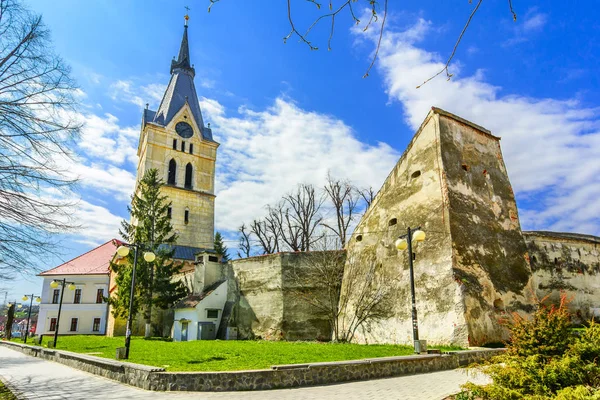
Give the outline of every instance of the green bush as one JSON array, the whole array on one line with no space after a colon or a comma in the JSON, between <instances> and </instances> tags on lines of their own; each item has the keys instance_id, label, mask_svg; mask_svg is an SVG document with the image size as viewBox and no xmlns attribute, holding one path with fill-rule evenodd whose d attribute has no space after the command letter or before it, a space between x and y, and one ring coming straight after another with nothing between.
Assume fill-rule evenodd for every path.
<instances>
[{"instance_id":1,"label":"green bush","mask_svg":"<svg viewBox=\"0 0 600 400\"><path fill-rule=\"evenodd\" d=\"M515 313L508 324L511 335L506 352L487 363L476 367L492 377L492 383L487 385L476 385L469 383L463 387L464 391L460 395L464 398L498 399L509 400L545 400L550 399L573 400L600 400L600 368L597 363L600 358L600 325L592 323L576 338L570 331L570 317L567 311L564 295L559 305L550 307L540 304L532 319L525 319Z\"/></svg>"}]
</instances>

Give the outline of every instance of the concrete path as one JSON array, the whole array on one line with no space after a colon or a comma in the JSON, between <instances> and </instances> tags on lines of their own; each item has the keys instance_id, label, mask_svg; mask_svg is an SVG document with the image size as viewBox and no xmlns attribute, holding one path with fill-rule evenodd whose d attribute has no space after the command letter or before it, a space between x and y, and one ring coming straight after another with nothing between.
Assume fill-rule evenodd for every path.
<instances>
[{"instance_id":1,"label":"concrete path","mask_svg":"<svg viewBox=\"0 0 600 400\"><path fill-rule=\"evenodd\" d=\"M366 399L439 400L451 394L458 392L460 384L470 381L484 384L488 379L484 376L467 376L463 371L455 370L392 378L315 387L311 387L254 392L224 392L218 393L196 392L159 392L147 391L126 385L56 363L25 355L0 345L0 376L22 399L79 399L83 400L106 399L171 399L175 400L192 399L242 399L246 400L271 399L283 400L292 399L338 399L343 400Z\"/></svg>"}]
</instances>

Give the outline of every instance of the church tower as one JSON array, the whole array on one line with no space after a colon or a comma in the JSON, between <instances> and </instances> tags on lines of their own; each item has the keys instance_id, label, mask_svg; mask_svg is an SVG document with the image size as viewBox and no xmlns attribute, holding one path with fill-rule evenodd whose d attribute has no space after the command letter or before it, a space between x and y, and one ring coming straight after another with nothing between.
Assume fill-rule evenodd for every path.
<instances>
[{"instance_id":1,"label":"church tower","mask_svg":"<svg viewBox=\"0 0 600 400\"><path fill-rule=\"evenodd\" d=\"M203 249L212 249L214 245L214 185L216 154L219 144L213 140L211 128L204 125L201 110L194 83L195 70L190 63L188 40L188 17L186 14L183 35L177 59L172 60L170 69L171 77L167 88L157 111L149 110L147 106L143 113L141 132L138 150L137 185L148 169L155 168L159 171L165 183L162 191L172 203L170 214L174 229L178 234L177 245Z\"/></svg>"}]
</instances>

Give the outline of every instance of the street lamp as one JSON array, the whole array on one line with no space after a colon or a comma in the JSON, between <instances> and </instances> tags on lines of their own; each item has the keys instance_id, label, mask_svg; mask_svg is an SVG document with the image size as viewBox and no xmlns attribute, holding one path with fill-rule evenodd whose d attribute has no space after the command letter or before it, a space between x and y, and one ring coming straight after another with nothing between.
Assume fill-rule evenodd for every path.
<instances>
[{"instance_id":1,"label":"street lamp","mask_svg":"<svg viewBox=\"0 0 600 400\"><path fill-rule=\"evenodd\" d=\"M420 242L425 240L426 236L425 232L420 229L420 227L413 231L408 226L406 234L399 236L395 243L395 245L398 250L402 251L408 248L409 254L410 287L411 288L412 306L412 317L413 341L415 353L421 353L421 344L419 340L418 325L416 304L415 295L414 279L413 260L414 254L412 250L412 241Z\"/></svg>"},{"instance_id":2,"label":"street lamp","mask_svg":"<svg viewBox=\"0 0 600 400\"><path fill-rule=\"evenodd\" d=\"M131 336L132 315L133 309L133 305L135 281L135 277L137 261L138 251L141 245L136 243L132 244L123 243L117 250L117 254L121 257L127 257L130 251L130 247L134 249L134 260L132 273L130 293L129 310L126 328L125 353L125 359L129 359L129 355ZM155 260L156 256L152 251L146 251L143 256L145 261L152 262Z\"/></svg>"},{"instance_id":3,"label":"street lamp","mask_svg":"<svg viewBox=\"0 0 600 400\"><path fill-rule=\"evenodd\" d=\"M72 291L76 289L74 282L67 282L65 277L61 280L53 280L50 284L50 288L56 289L61 284L61 293L58 312L54 336L53 347L56 348L57 342L57 338L59 330L59 325L64 292L65 287L68 283L68 289Z\"/></svg>"},{"instance_id":4,"label":"street lamp","mask_svg":"<svg viewBox=\"0 0 600 400\"><path fill-rule=\"evenodd\" d=\"M38 304L41 300L40 296L36 296L33 294L29 294L31 295L24 295L22 299L24 301L26 301L30 299L30 303L27 322L26 327L24 342L26 345L29 329L30 321L32 305L35 296L35 300Z\"/></svg>"}]
</instances>

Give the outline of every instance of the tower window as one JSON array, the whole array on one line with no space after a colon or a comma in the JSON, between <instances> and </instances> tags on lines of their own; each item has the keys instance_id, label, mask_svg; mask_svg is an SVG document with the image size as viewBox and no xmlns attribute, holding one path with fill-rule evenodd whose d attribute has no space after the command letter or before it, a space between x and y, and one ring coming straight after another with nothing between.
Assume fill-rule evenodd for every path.
<instances>
[{"instance_id":1,"label":"tower window","mask_svg":"<svg viewBox=\"0 0 600 400\"><path fill-rule=\"evenodd\" d=\"M176 150L177 150L177 139L173 139L173 149Z\"/></svg>"},{"instance_id":2,"label":"tower window","mask_svg":"<svg viewBox=\"0 0 600 400\"><path fill-rule=\"evenodd\" d=\"M181 144L181 151L184 152L185 152L185 141L182 141Z\"/></svg>"},{"instance_id":3,"label":"tower window","mask_svg":"<svg viewBox=\"0 0 600 400\"><path fill-rule=\"evenodd\" d=\"M172 216L172 207L168 207L167 212L167 216L170 220Z\"/></svg>"},{"instance_id":4,"label":"tower window","mask_svg":"<svg viewBox=\"0 0 600 400\"><path fill-rule=\"evenodd\" d=\"M173 185L177 184L176 183L176 171L177 165L175 160L171 159L169 163L168 175L168 179L167 183Z\"/></svg>"},{"instance_id":5,"label":"tower window","mask_svg":"<svg viewBox=\"0 0 600 400\"><path fill-rule=\"evenodd\" d=\"M188 189L191 189L192 187L192 176L193 168L190 162L186 165L185 178L185 183L184 187Z\"/></svg>"},{"instance_id":6,"label":"tower window","mask_svg":"<svg viewBox=\"0 0 600 400\"><path fill-rule=\"evenodd\" d=\"M193 145L194 144L190 143L189 148L189 153L192 154L193 154Z\"/></svg>"},{"instance_id":7,"label":"tower window","mask_svg":"<svg viewBox=\"0 0 600 400\"><path fill-rule=\"evenodd\" d=\"M189 221L189 210L186 209L184 213L184 221L186 225Z\"/></svg>"}]
</instances>

